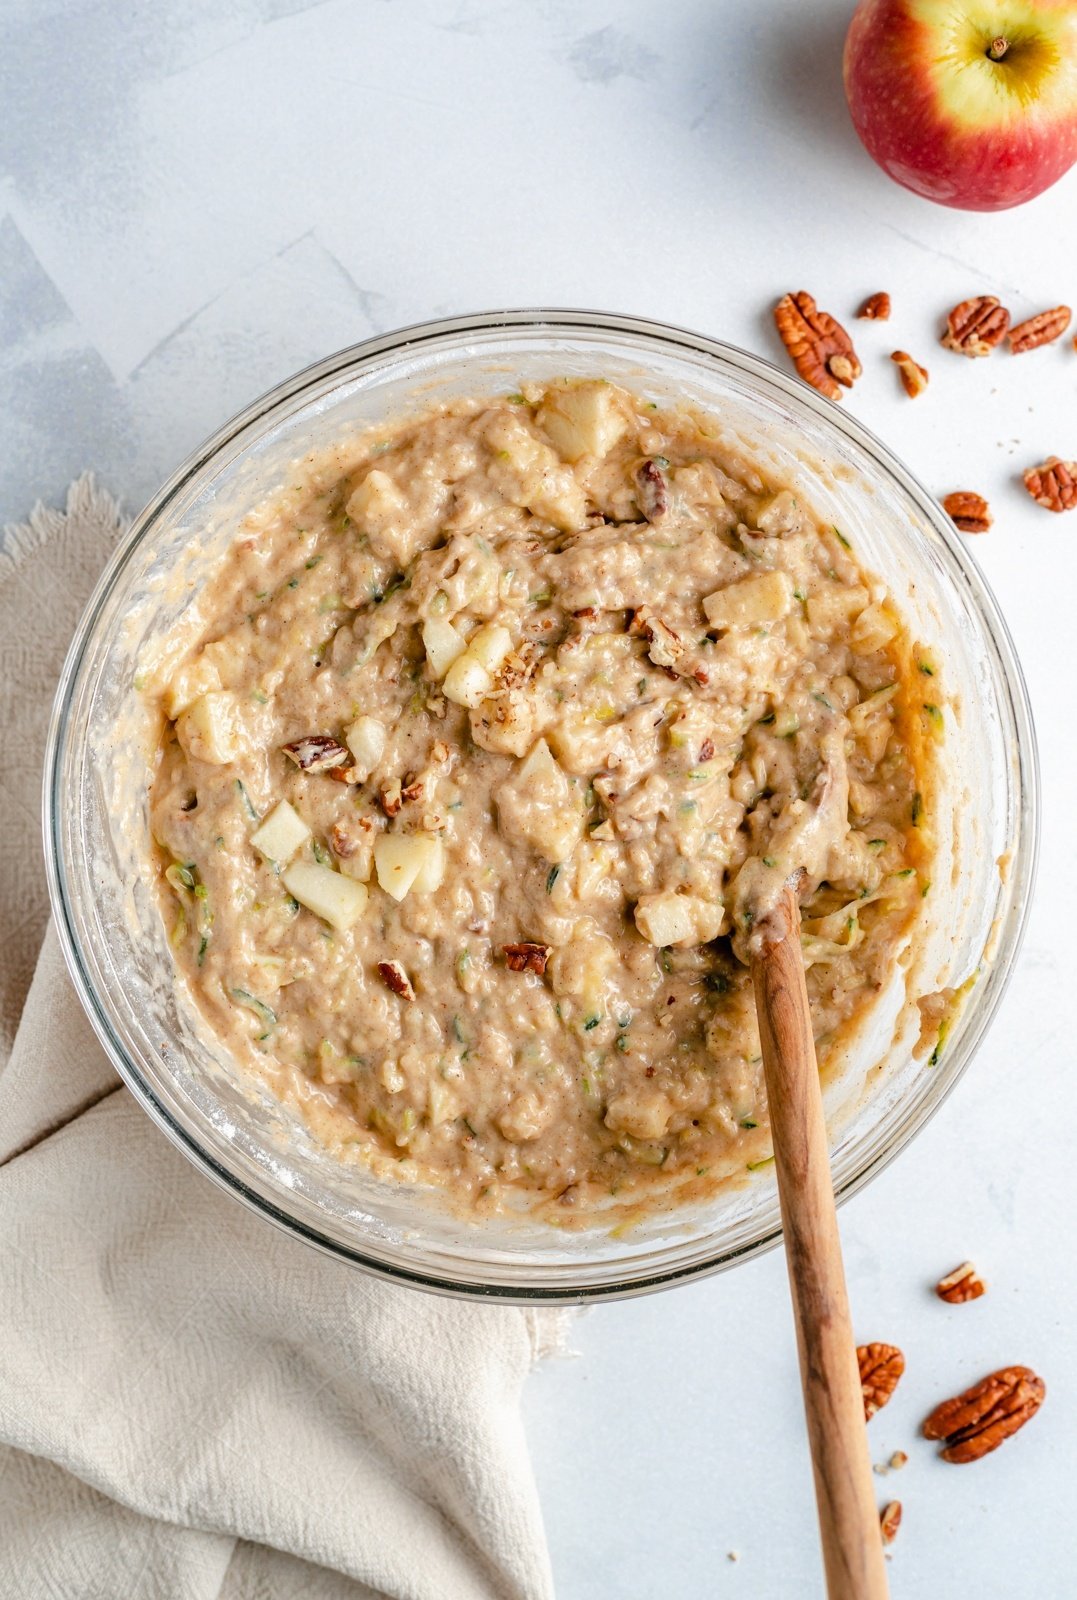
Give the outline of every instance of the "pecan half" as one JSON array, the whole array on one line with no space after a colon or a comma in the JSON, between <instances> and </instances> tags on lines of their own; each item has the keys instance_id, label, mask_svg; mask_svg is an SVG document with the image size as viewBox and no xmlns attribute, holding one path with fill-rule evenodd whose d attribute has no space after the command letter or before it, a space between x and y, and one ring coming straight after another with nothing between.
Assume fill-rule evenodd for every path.
<instances>
[{"instance_id":1,"label":"pecan half","mask_svg":"<svg viewBox=\"0 0 1077 1600\"><path fill-rule=\"evenodd\" d=\"M414 1001L416 997L412 984L403 966L396 961L377 962L377 971L380 978L393 993L408 1001Z\"/></svg>"},{"instance_id":2,"label":"pecan half","mask_svg":"<svg viewBox=\"0 0 1077 1600\"><path fill-rule=\"evenodd\" d=\"M1022 478L1027 491L1038 504L1053 512L1061 512L1077 508L1077 461L1065 461L1053 456L1040 465L1026 470Z\"/></svg>"},{"instance_id":3,"label":"pecan half","mask_svg":"<svg viewBox=\"0 0 1077 1600\"><path fill-rule=\"evenodd\" d=\"M982 496L972 491L956 491L944 497L942 504L944 509L958 528L962 531L971 534L982 534L987 532L993 521L988 503Z\"/></svg>"},{"instance_id":4,"label":"pecan half","mask_svg":"<svg viewBox=\"0 0 1077 1600\"><path fill-rule=\"evenodd\" d=\"M1011 328L1007 335L1013 354L1023 353L1054 342L1064 334L1069 326L1072 314L1069 306L1061 305L1049 310L1041 312Z\"/></svg>"},{"instance_id":5,"label":"pecan half","mask_svg":"<svg viewBox=\"0 0 1077 1600\"><path fill-rule=\"evenodd\" d=\"M885 1343L872 1343L857 1348L857 1357L864 1400L865 1416L867 1421L890 1400L904 1371L905 1363L903 1354L899 1348Z\"/></svg>"},{"instance_id":6,"label":"pecan half","mask_svg":"<svg viewBox=\"0 0 1077 1600\"><path fill-rule=\"evenodd\" d=\"M887 292L883 291L874 293L866 298L857 313L857 319L889 321L891 310L891 298Z\"/></svg>"},{"instance_id":7,"label":"pecan half","mask_svg":"<svg viewBox=\"0 0 1077 1600\"><path fill-rule=\"evenodd\" d=\"M914 398L923 393L929 383L929 372L904 351L898 350L892 353L890 359L897 365L903 387L910 398Z\"/></svg>"},{"instance_id":8,"label":"pecan half","mask_svg":"<svg viewBox=\"0 0 1077 1600\"><path fill-rule=\"evenodd\" d=\"M851 340L845 329L829 314L818 310L814 298L805 291L784 295L775 308L774 319L778 332L801 378L834 402L841 399L841 386L850 387L861 374L862 369Z\"/></svg>"},{"instance_id":9,"label":"pecan half","mask_svg":"<svg viewBox=\"0 0 1077 1600\"><path fill-rule=\"evenodd\" d=\"M965 1262L937 1282L935 1292L940 1299L951 1304L965 1303L980 1297L986 1292L986 1285L971 1262Z\"/></svg>"},{"instance_id":10,"label":"pecan half","mask_svg":"<svg viewBox=\"0 0 1077 1600\"><path fill-rule=\"evenodd\" d=\"M946 1441L941 1453L943 1460L958 1464L974 1461L991 1452L1028 1422L1038 1410L1045 1396L1045 1386L1042 1380L1026 1366L1013 1366L996 1371L962 1394L939 1405L924 1422L922 1432L927 1439Z\"/></svg>"},{"instance_id":11,"label":"pecan half","mask_svg":"<svg viewBox=\"0 0 1077 1600\"><path fill-rule=\"evenodd\" d=\"M545 972L547 963L552 952L549 946L532 942L518 942L504 945L502 948L508 968L514 972L531 971L541 976Z\"/></svg>"},{"instance_id":12,"label":"pecan half","mask_svg":"<svg viewBox=\"0 0 1077 1600\"><path fill-rule=\"evenodd\" d=\"M653 459L648 459L641 464L635 475L637 493L636 498L641 513L648 522L653 523L660 519L669 509L668 483L658 462Z\"/></svg>"},{"instance_id":13,"label":"pecan half","mask_svg":"<svg viewBox=\"0 0 1077 1600\"><path fill-rule=\"evenodd\" d=\"M1010 321L1009 313L994 296L986 295L968 299L956 305L947 317L947 328L940 341L945 347L970 357L988 356L1005 335Z\"/></svg>"},{"instance_id":14,"label":"pecan half","mask_svg":"<svg viewBox=\"0 0 1077 1600\"><path fill-rule=\"evenodd\" d=\"M902 1502L894 1500L884 1506L880 1514L880 1532L884 1545L890 1545L894 1540L900 1527L902 1516Z\"/></svg>"},{"instance_id":15,"label":"pecan half","mask_svg":"<svg viewBox=\"0 0 1077 1600\"><path fill-rule=\"evenodd\" d=\"M305 772L316 773L349 766L352 761L351 753L332 736L316 734L286 744L281 747L283 753Z\"/></svg>"}]
</instances>

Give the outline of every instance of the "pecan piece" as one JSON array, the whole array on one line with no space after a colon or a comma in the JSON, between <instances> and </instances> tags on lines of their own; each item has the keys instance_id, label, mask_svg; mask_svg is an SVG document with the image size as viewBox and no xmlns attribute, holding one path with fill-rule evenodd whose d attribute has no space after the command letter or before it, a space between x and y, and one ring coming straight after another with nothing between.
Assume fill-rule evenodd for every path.
<instances>
[{"instance_id":1,"label":"pecan piece","mask_svg":"<svg viewBox=\"0 0 1077 1600\"><path fill-rule=\"evenodd\" d=\"M398 961L383 961L377 963L376 969L380 978L392 992L407 1001L415 1001L415 991L403 966Z\"/></svg>"},{"instance_id":2,"label":"pecan piece","mask_svg":"<svg viewBox=\"0 0 1077 1600\"><path fill-rule=\"evenodd\" d=\"M940 341L945 347L970 357L987 356L1002 341L1010 322L1010 314L994 296L986 295L968 299L955 306L948 315L946 331Z\"/></svg>"},{"instance_id":3,"label":"pecan piece","mask_svg":"<svg viewBox=\"0 0 1077 1600\"><path fill-rule=\"evenodd\" d=\"M965 1303L980 1297L986 1292L986 1285L971 1262L965 1262L937 1282L935 1292L940 1299L951 1304Z\"/></svg>"},{"instance_id":4,"label":"pecan piece","mask_svg":"<svg viewBox=\"0 0 1077 1600\"><path fill-rule=\"evenodd\" d=\"M353 856L359 848L362 841L353 833L346 822L337 821L332 824L328 835L331 848L338 859L347 859Z\"/></svg>"},{"instance_id":5,"label":"pecan piece","mask_svg":"<svg viewBox=\"0 0 1077 1600\"><path fill-rule=\"evenodd\" d=\"M667 513L669 505L668 484L659 462L649 458L641 464L636 473L637 501L640 511L647 522L654 523Z\"/></svg>"},{"instance_id":6,"label":"pecan piece","mask_svg":"<svg viewBox=\"0 0 1077 1600\"><path fill-rule=\"evenodd\" d=\"M868 1421L890 1400L904 1371L905 1361L901 1349L885 1343L873 1343L857 1348L857 1357L864 1400L865 1417Z\"/></svg>"},{"instance_id":7,"label":"pecan piece","mask_svg":"<svg viewBox=\"0 0 1077 1600\"><path fill-rule=\"evenodd\" d=\"M1027 491L1038 504L1053 512L1061 512L1077 508L1077 461L1065 461L1053 456L1040 465L1029 469L1023 474L1023 481Z\"/></svg>"},{"instance_id":8,"label":"pecan piece","mask_svg":"<svg viewBox=\"0 0 1077 1600\"><path fill-rule=\"evenodd\" d=\"M328 735L314 734L283 745L282 752L304 772L316 773L349 766L352 761L351 753L334 738Z\"/></svg>"},{"instance_id":9,"label":"pecan piece","mask_svg":"<svg viewBox=\"0 0 1077 1600\"><path fill-rule=\"evenodd\" d=\"M924 1422L922 1432L927 1439L946 1441L941 1457L948 1462L959 1464L974 1461L991 1452L1028 1422L1038 1410L1045 1396L1045 1386L1042 1380L1026 1366L1013 1366L996 1371L960 1395L938 1405Z\"/></svg>"},{"instance_id":10,"label":"pecan piece","mask_svg":"<svg viewBox=\"0 0 1077 1600\"><path fill-rule=\"evenodd\" d=\"M883 291L874 293L866 298L857 313L858 319L871 320L889 320L891 309L891 298L887 292Z\"/></svg>"},{"instance_id":11,"label":"pecan piece","mask_svg":"<svg viewBox=\"0 0 1077 1600\"><path fill-rule=\"evenodd\" d=\"M851 340L845 329L830 315L819 310L812 296L804 291L784 295L775 308L774 318L778 332L801 378L834 402L841 399L840 385L850 387L861 374L862 369Z\"/></svg>"},{"instance_id":12,"label":"pecan piece","mask_svg":"<svg viewBox=\"0 0 1077 1600\"><path fill-rule=\"evenodd\" d=\"M327 770L325 775L343 784L359 784L362 780L362 773L360 768L356 766L350 767L335 767Z\"/></svg>"},{"instance_id":13,"label":"pecan piece","mask_svg":"<svg viewBox=\"0 0 1077 1600\"><path fill-rule=\"evenodd\" d=\"M409 803L423 800L425 793L425 783L422 777L416 776L405 781L401 789L401 798L403 803Z\"/></svg>"},{"instance_id":14,"label":"pecan piece","mask_svg":"<svg viewBox=\"0 0 1077 1600\"><path fill-rule=\"evenodd\" d=\"M518 942L504 945L502 948L508 969L515 972L530 971L542 976L545 972L547 963L552 952L551 948L545 945L533 942Z\"/></svg>"},{"instance_id":15,"label":"pecan piece","mask_svg":"<svg viewBox=\"0 0 1077 1600\"><path fill-rule=\"evenodd\" d=\"M684 645L679 635L659 618L655 617L647 606L641 606L630 615L629 632L643 635L648 640L648 655L654 664L670 669L674 668L678 659L684 653Z\"/></svg>"},{"instance_id":16,"label":"pecan piece","mask_svg":"<svg viewBox=\"0 0 1077 1600\"><path fill-rule=\"evenodd\" d=\"M993 521L988 503L982 496L972 491L956 491L943 498L942 506L959 530L971 534L981 534L987 532Z\"/></svg>"},{"instance_id":17,"label":"pecan piece","mask_svg":"<svg viewBox=\"0 0 1077 1600\"><path fill-rule=\"evenodd\" d=\"M900 1527L902 1516L902 1502L894 1500L884 1506L880 1514L880 1531L882 1539L884 1545L890 1545L894 1540Z\"/></svg>"},{"instance_id":18,"label":"pecan piece","mask_svg":"<svg viewBox=\"0 0 1077 1600\"><path fill-rule=\"evenodd\" d=\"M891 353L891 361L897 365L904 390L910 398L915 398L922 394L928 385L929 377L928 371L903 350L897 350Z\"/></svg>"},{"instance_id":19,"label":"pecan piece","mask_svg":"<svg viewBox=\"0 0 1077 1600\"><path fill-rule=\"evenodd\" d=\"M698 759L700 763L704 763L712 759L715 753L715 746L713 740L707 736L703 741L700 747L699 752Z\"/></svg>"},{"instance_id":20,"label":"pecan piece","mask_svg":"<svg viewBox=\"0 0 1077 1600\"><path fill-rule=\"evenodd\" d=\"M399 812L403 803L403 793L400 779L395 779L384 789L379 793L379 801L386 815L391 818L396 816Z\"/></svg>"},{"instance_id":21,"label":"pecan piece","mask_svg":"<svg viewBox=\"0 0 1077 1600\"><path fill-rule=\"evenodd\" d=\"M537 650L533 645L525 644L519 651L509 652L496 673L496 692L505 693L521 687L528 682L538 665L539 658Z\"/></svg>"},{"instance_id":22,"label":"pecan piece","mask_svg":"<svg viewBox=\"0 0 1077 1600\"><path fill-rule=\"evenodd\" d=\"M1041 312L1011 328L1007 335L1013 355L1019 354L1054 342L1064 334L1069 326L1072 314L1069 306L1061 305L1049 310Z\"/></svg>"}]
</instances>

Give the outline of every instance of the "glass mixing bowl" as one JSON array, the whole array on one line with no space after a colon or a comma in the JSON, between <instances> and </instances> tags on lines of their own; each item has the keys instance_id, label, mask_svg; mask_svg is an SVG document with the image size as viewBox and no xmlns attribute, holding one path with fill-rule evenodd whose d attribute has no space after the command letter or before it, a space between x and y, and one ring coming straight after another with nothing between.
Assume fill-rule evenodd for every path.
<instances>
[{"instance_id":1,"label":"glass mixing bowl","mask_svg":"<svg viewBox=\"0 0 1077 1600\"><path fill-rule=\"evenodd\" d=\"M196 1164L260 1214L339 1258L393 1279L450 1293L528 1302L624 1297L731 1266L775 1244L781 1235L773 1168L748 1175L716 1196L618 1230L597 1227L571 1233L519 1217L468 1223L417 1189L332 1161L259 1085L238 1074L173 983L172 959L147 860L148 721L135 686L138 658L180 615L199 576L177 582L181 553L199 540L207 566L226 545L245 511L288 479L288 463L343 435L451 394L510 391L526 380L573 374L602 375L659 399L697 401L752 451L776 483L792 483L819 517L839 524L865 566L886 581L915 633L943 661L947 711L938 802L939 855L927 900L918 993L972 984L940 1051L915 1056L919 1017L897 977L827 1083L827 1104L836 1194L845 1199L890 1161L939 1106L968 1064L999 1002L1018 949L1033 881L1037 834L1036 755L1026 691L1004 622L983 579L936 501L865 427L797 380L749 354L690 332L630 318L571 311L520 311L471 316L418 326L342 351L281 384L226 425L188 460L133 523L91 597L65 664L49 731L44 796L47 861L53 908L73 982L109 1058L152 1118Z\"/></svg>"}]
</instances>

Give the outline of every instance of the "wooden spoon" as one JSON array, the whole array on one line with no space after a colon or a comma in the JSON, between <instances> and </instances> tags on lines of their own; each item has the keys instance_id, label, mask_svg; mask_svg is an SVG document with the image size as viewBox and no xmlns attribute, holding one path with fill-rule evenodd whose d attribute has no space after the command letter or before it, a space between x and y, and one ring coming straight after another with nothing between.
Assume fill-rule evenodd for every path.
<instances>
[{"instance_id":1,"label":"wooden spoon","mask_svg":"<svg viewBox=\"0 0 1077 1600\"><path fill-rule=\"evenodd\" d=\"M888 1587L865 1428L864 1406L845 1283L817 1065L801 949L799 907L793 880L786 884L777 908L759 928L751 970L758 1013L772 1138L829 1600L887 1600Z\"/></svg>"}]
</instances>

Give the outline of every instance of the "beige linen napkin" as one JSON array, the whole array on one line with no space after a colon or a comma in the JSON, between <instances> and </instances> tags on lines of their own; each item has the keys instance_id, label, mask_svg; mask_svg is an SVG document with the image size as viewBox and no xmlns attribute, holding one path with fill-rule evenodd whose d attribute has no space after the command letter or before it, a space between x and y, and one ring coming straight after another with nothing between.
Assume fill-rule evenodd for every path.
<instances>
[{"instance_id":1,"label":"beige linen napkin","mask_svg":"<svg viewBox=\"0 0 1077 1600\"><path fill-rule=\"evenodd\" d=\"M409 1600L544 1600L553 1590L517 1400L530 1365L559 1342L561 1314L452 1302L375 1281L275 1231L193 1169L140 1110L108 1064L71 989L47 911L38 822L42 743L53 689L75 619L121 526L116 505L86 477L71 488L66 515L37 510L28 528L6 530L7 555L0 557L0 719L7 758L0 765L0 1285L0 1596L31 1600L340 1600L383 1595Z\"/></svg>"}]
</instances>

